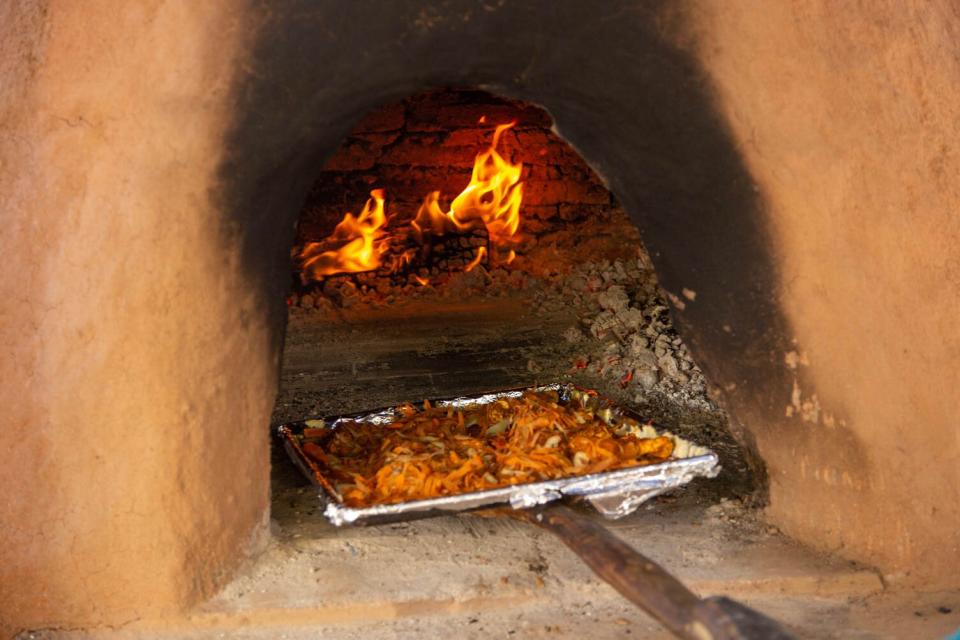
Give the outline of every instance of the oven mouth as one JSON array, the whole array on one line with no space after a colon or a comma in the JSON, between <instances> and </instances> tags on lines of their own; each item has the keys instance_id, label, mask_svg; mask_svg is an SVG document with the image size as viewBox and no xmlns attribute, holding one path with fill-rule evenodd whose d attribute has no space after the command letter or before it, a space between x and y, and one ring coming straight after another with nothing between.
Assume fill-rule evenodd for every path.
<instances>
[{"instance_id":1,"label":"oven mouth","mask_svg":"<svg viewBox=\"0 0 960 640\"><path fill-rule=\"evenodd\" d=\"M495 389L541 386L546 381L595 389L651 418L672 434L716 449L722 482L735 495L753 490L751 470L720 409L708 393L709 384L673 326L668 298L676 308L696 300L695 290L670 296L661 290L638 231L604 181L554 129L551 116L538 106L467 88L432 89L380 107L362 117L318 173L303 206L291 258L291 284L285 362L298 362L283 378L273 425L294 425L309 415L341 415L418 398L465 397ZM333 515L345 521L346 507L332 502ZM298 436L295 427L287 427L288 448ZM348 512L354 520L373 515Z\"/></svg>"}]
</instances>

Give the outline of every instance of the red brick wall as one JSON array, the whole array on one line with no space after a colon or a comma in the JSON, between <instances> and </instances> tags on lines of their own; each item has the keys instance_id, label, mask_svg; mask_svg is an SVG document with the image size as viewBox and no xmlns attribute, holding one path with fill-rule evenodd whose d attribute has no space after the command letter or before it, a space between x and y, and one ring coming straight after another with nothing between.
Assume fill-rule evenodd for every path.
<instances>
[{"instance_id":1,"label":"red brick wall","mask_svg":"<svg viewBox=\"0 0 960 640\"><path fill-rule=\"evenodd\" d=\"M578 228L589 221L609 221L615 217L625 219L609 192L577 153L551 130L552 120L545 111L532 105L510 101L479 91L442 90L421 94L374 111L362 119L319 173L304 206L298 229L298 243L320 240L327 236L346 212L359 213L372 188L386 188L389 226L398 226L413 217L427 192L441 190L441 204L446 205L468 184L475 155L490 144L495 125L516 120L517 125L502 136L498 151L513 162L523 162L524 199L520 231L528 237L527 246L571 223Z\"/></svg>"}]
</instances>

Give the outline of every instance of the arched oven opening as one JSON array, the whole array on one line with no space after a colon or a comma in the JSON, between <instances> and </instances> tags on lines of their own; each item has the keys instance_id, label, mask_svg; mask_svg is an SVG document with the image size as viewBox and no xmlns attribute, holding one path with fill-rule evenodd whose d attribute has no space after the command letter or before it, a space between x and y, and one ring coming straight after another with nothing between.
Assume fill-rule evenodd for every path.
<instances>
[{"instance_id":1,"label":"arched oven opening","mask_svg":"<svg viewBox=\"0 0 960 640\"><path fill-rule=\"evenodd\" d=\"M711 386L674 327L666 297L677 307L696 301L697 291L685 288L675 294L662 291L639 231L604 182L555 129L549 112L537 106L475 89L444 89L422 92L366 113L317 172L299 216L291 259L291 289L279 395L273 419L274 425L434 399L473 395L548 384L571 384L611 399L661 428L719 453L721 477L694 485L709 500L749 496L756 485L741 447L729 430L728 418L711 397ZM279 452L275 452L275 503L302 490L303 481Z\"/></svg>"}]
</instances>

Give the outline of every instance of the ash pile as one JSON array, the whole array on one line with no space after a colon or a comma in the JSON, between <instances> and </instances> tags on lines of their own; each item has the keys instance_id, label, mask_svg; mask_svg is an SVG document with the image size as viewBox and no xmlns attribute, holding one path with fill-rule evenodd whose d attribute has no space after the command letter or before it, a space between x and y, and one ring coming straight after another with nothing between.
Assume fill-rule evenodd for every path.
<instances>
[{"instance_id":1,"label":"ash pile","mask_svg":"<svg viewBox=\"0 0 960 640\"><path fill-rule=\"evenodd\" d=\"M560 297L542 296L540 302L545 311L557 303L570 304L577 310L578 324L567 329L563 337L577 350L573 369L582 376L604 382L604 388L619 387L627 397L638 402L652 394L660 394L675 402L707 409L717 408L709 397L707 381L674 328L651 264L645 253L640 252L635 259L584 263L574 268L568 275L555 282Z\"/></svg>"}]
</instances>

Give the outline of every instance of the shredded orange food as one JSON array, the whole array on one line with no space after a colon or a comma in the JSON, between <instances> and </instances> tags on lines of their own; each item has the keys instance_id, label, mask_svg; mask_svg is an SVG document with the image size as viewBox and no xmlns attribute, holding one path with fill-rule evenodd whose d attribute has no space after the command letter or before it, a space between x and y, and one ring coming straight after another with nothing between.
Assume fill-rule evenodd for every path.
<instances>
[{"instance_id":1,"label":"shredded orange food","mask_svg":"<svg viewBox=\"0 0 960 640\"><path fill-rule=\"evenodd\" d=\"M559 404L555 393L526 391L519 397L499 399L493 403L456 408L433 407L426 400L420 410L409 404L397 408L398 419L386 425L355 422L343 423L316 442L305 443L304 450L318 464L345 504L354 508L458 494L518 484L588 474L659 462L669 458L675 445L669 436L638 437L635 420L612 426L592 410Z\"/></svg>"}]
</instances>

